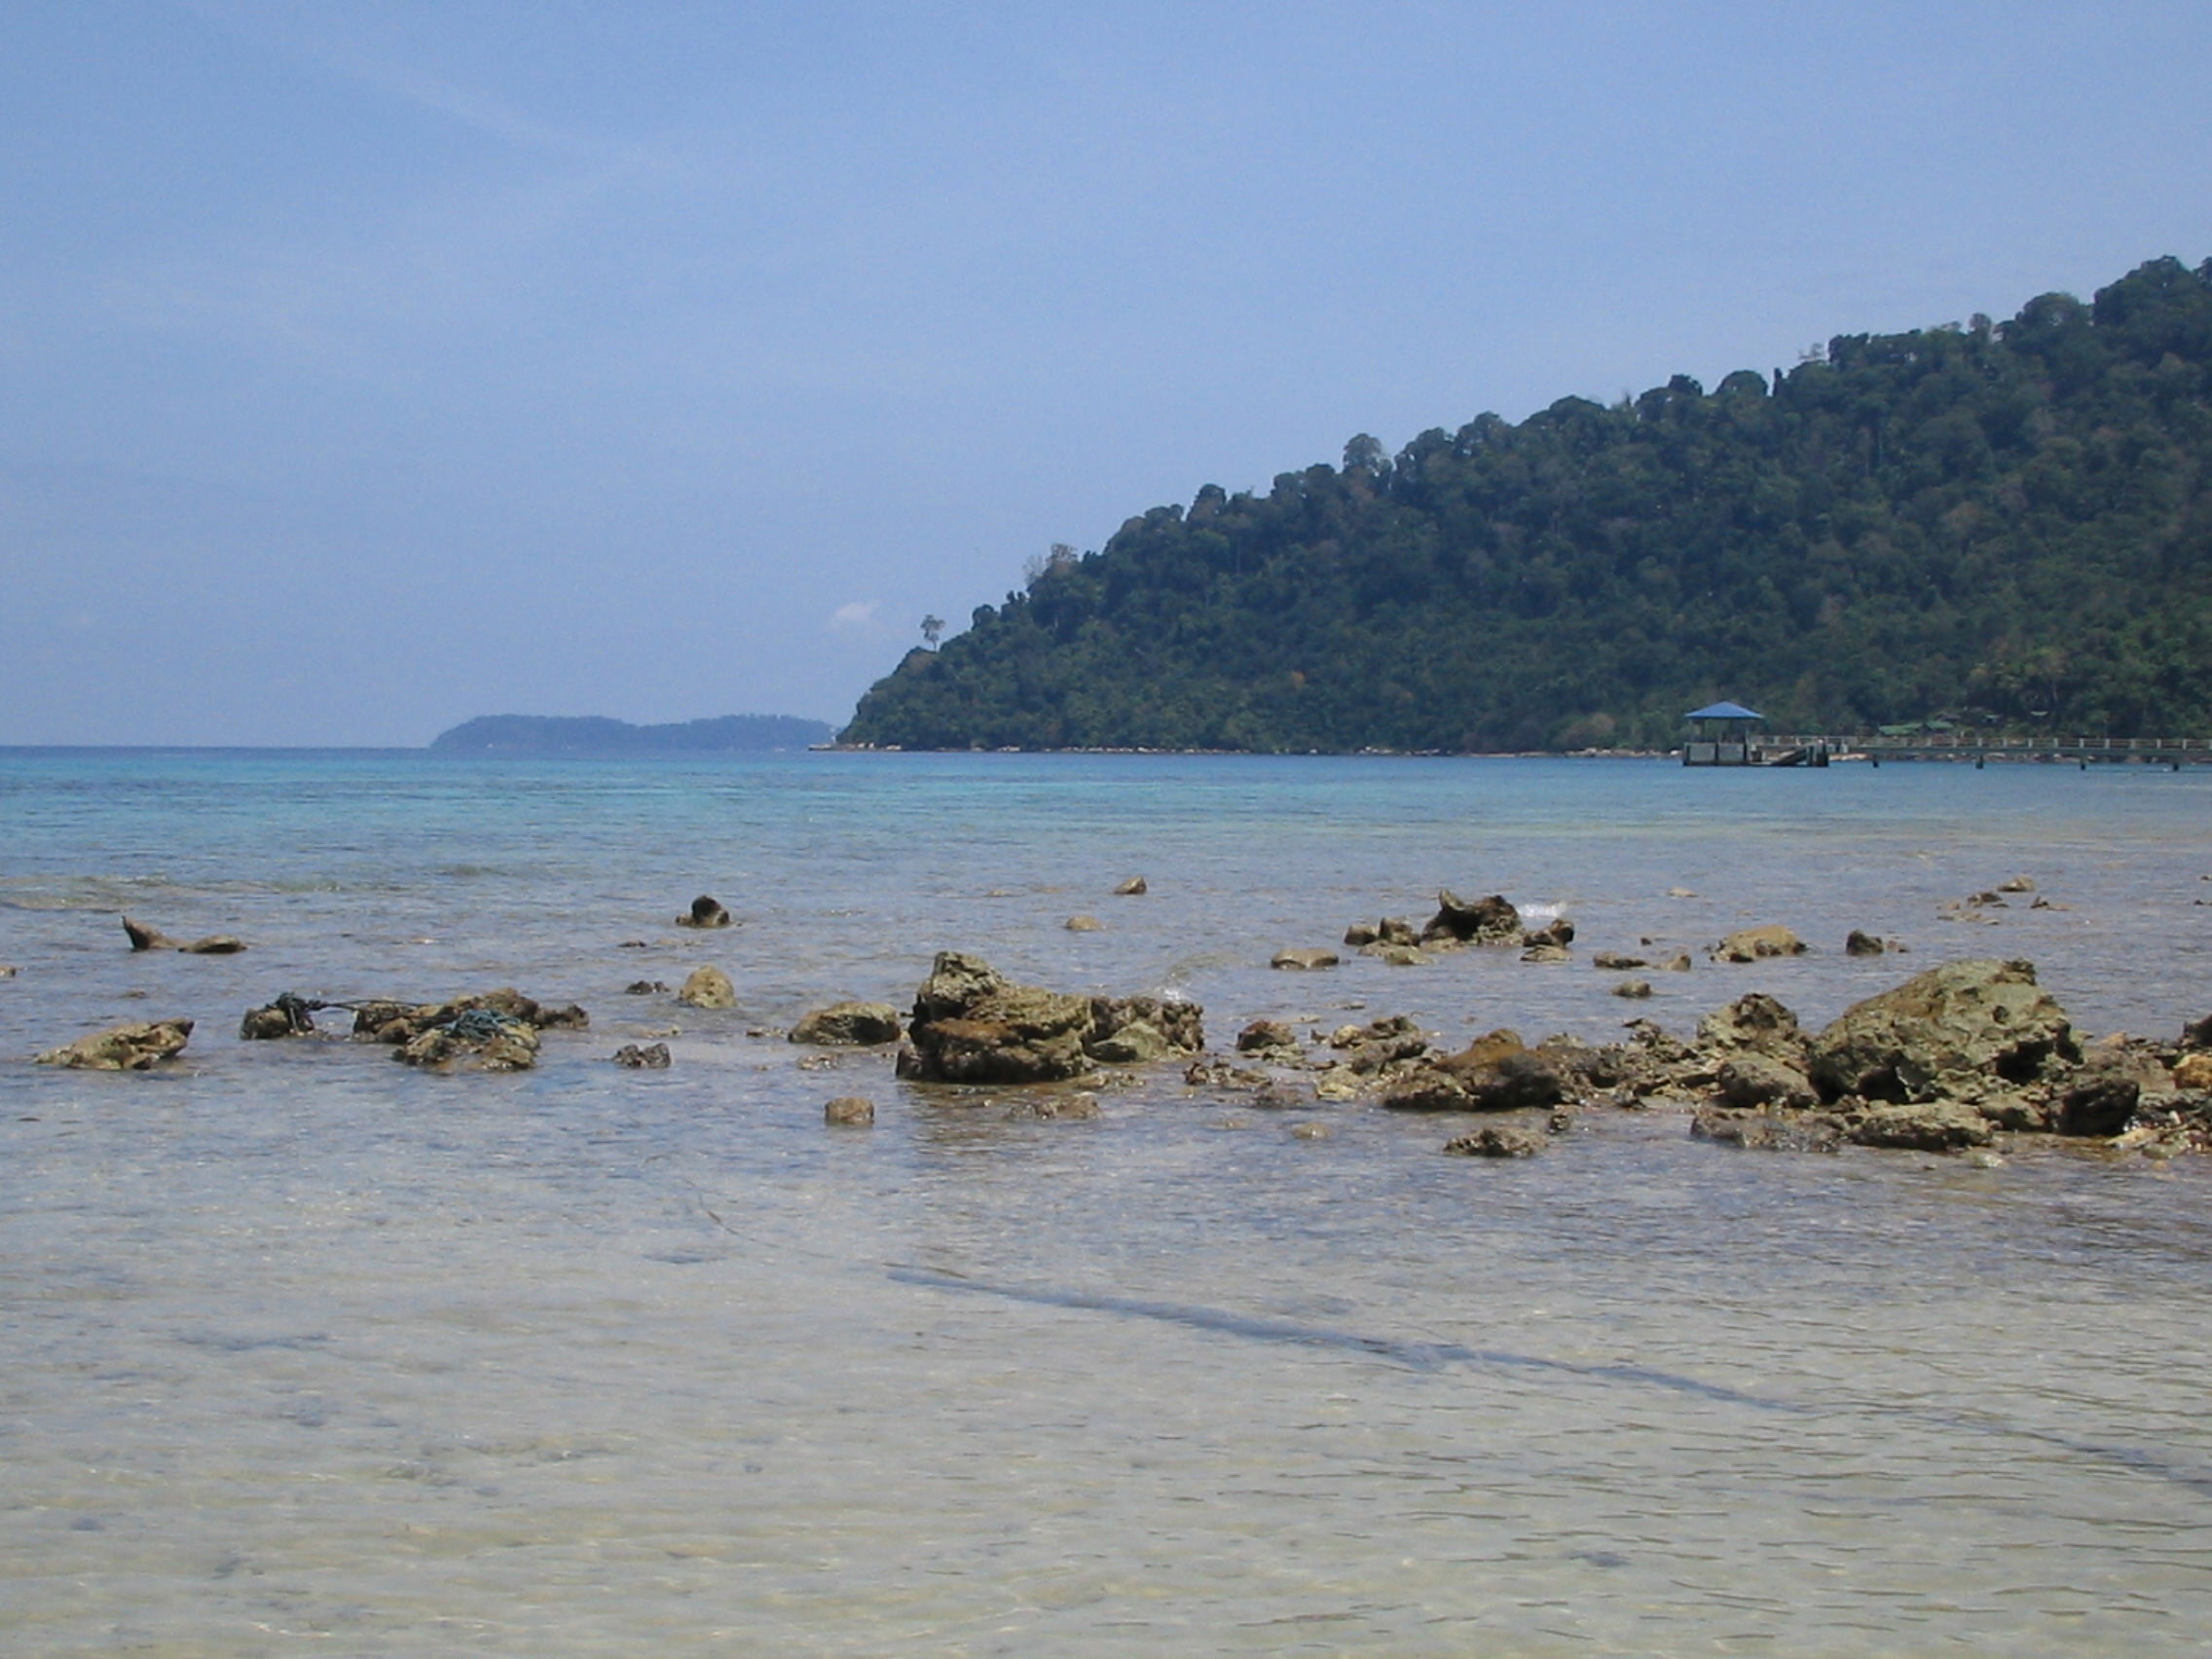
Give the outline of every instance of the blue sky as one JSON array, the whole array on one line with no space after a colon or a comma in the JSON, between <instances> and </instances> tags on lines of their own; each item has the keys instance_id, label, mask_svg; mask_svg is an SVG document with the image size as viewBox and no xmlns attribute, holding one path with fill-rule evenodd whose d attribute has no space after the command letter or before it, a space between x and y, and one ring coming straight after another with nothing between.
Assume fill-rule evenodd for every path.
<instances>
[{"instance_id":1,"label":"blue sky","mask_svg":"<svg viewBox=\"0 0 2212 1659\"><path fill-rule=\"evenodd\" d=\"M654 4L17 0L0 77L0 743L418 743L478 713L605 714L644 721L762 711L840 719L937 612L960 625L1056 540L1096 548L1133 512L1330 460L1360 430L1395 449L1421 429L1745 367L1783 367L1828 335L2009 313L2039 291L2088 292L2149 257L2212 255L2212 8L2199 4Z\"/></svg>"}]
</instances>

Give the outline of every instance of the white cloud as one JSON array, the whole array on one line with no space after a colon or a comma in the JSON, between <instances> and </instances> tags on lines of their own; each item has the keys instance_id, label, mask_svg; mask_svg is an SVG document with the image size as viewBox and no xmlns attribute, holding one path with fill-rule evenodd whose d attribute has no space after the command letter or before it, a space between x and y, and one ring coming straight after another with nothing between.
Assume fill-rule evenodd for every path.
<instances>
[{"instance_id":1,"label":"white cloud","mask_svg":"<svg viewBox=\"0 0 2212 1659\"><path fill-rule=\"evenodd\" d=\"M881 626L875 618L881 603L873 600L851 602L837 608L830 616L829 626L836 630L862 629L876 630Z\"/></svg>"}]
</instances>

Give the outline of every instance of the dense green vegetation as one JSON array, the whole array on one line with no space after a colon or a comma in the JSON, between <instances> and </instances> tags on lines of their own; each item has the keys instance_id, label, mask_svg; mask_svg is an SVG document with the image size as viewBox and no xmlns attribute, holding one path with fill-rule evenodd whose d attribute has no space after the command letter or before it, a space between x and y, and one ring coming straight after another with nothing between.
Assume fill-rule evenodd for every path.
<instances>
[{"instance_id":1,"label":"dense green vegetation","mask_svg":"<svg viewBox=\"0 0 2212 1659\"><path fill-rule=\"evenodd\" d=\"M747 715L665 724L638 725L608 718L521 716L479 717L439 734L428 747L439 753L486 756L698 754L804 748L829 741L833 728L827 722L791 717Z\"/></svg>"},{"instance_id":2,"label":"dense green vegetation","mask_svg":"<svg viewBox=\"0 0 2212 1659\"><path fill-rule=\"evenodd\" d=\"M1942 717L2004 729L2144 735L2212 732L2212 265L2146 264L2084 303L2058 293L2032 300L2011 321L1842 337L1786 374L1733 373L1709 393L1686 376L1611 407L1568 397L1516 425L1488 414L1454 432L1427 430L1392 459L1372 437L1353 438L1341 464L1280 475L1266 495L1201 489L1190 507L1161 506L1127 522L1098 553L1056 552L1027 585L937 650L917 649L862 699L845 741L914 747L1146 746L1256 750L1530 750L1677 742L1685 710L1723 696L1760 707L1777 729L1851 730Z\"/></svg>"}]
</instances>

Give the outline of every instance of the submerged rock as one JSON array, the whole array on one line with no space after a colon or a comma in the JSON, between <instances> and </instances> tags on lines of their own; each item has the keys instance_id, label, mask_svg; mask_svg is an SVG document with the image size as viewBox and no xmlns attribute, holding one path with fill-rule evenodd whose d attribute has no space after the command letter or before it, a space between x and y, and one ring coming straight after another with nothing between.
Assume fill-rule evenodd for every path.
<instances>
[{"instance_id":1,"label":"submerged rock","mask_svg":"<svg viewBox=\"0 0 2212 1659\"><path fill-rule=\"evenodd\" d=\"M612 1059L616 1064L635 1069L668 1069L671 1063L671 1055L666 1044L657 1042L648 1046L625 1045L613 1054Z\"/></svg>"},{"instance_id":2,"label":"submerged rock","mask_svg":"<svg viewBox=\"0 0 2212 1659\"><path fill-rule=\"evenodd\" d=\"M185 1048L196 1022L188 1018L172 1018L155 1021L118 1025L36 1055L36 1063L70 1069L148 1071L158 1063L174 1058Z\"/></svg>"},{"instance_id":3,"label":"submerged rock","mask_svg":"<svg viewBox=\"0 0 2212 1659\"><path fill-rule=\"evenodd\" d=\"M1442 1150L1450 1155L1503 1159L1530 1158L1546 1149L1554 1135L1548 1113L1518 1112L1504 1115L1446 1143Z\"/></svg>"},{"instance_id":4,"label":"submerged rock","mask_svg":"<svg viewBox=\"0 0 2212 1659\"><path fill-rule=\"evenodd\" d=\"M710 895L701 895L693 901L687 912L676 917L677 926L697 929L718 929L731 926L732 918L726 907Z\"/></svg>"},{"instance_id":5,"label":"submerged rock","mask_svg":"<svg viewBox=\"0 0 2212 1659\"><path fill-rule=\"evenodd\" d=\"M835 1098L826 1103L824 1110L825 1125L835 1126L869 1126L874 1123L876 1109L872 1100L864 1097L849 1096Z\"/></svg>"},{"instance_id":6,"label":"submerged rock","mask_svg":"<svg viewBox=\"0 0 2212 1659\"><path fill-rule=\"evenodd\" d=\"M845 1002L805 1014L787 1035L790 1042L825 1046L869 1047L896 1043L903 1033L897 1010L886 1003Z\"/></svg>"},{"instance_id":7,"label":"submerged rock","mask_svg":"<svg viewBox=\"0 0 2212 1659\"><path fill-rule=\"evenodd\" d=\"M154 929L143 926L126 915L120 918L133 951L171 950L184 953L213 955L236 954L247 948L243 941L232 936L209 936L191 941L179 941Z\"/></svg>"},{"instance_id":8,"label":"submerged rock","mask_svg":"<svg viewBox=\"0 0 2212 1659\"><path fill-rule=\"evenodd\" d=\"M678 1002L704 1010L727 1010L736 1007L735 987L726 973L713 966L702 966L688 975L678 994Z\"/></svg>"},{"instance_id":9,"label":"submerged rock","mask_svg":"<svg viewBox=\"0 0 2212 1659\"><path fill-rule=\"evenodd\" d=\"M1802 955L1808 950L1803 941L1787 927L1769 925L1737 931L1727 936L1713 947L1711 954L1718 961L1741 964L1768 958Z\"/></svg>"},{"instance_id":10,"label":"submerged rock","mask_svg":"<svg viewBox=\"0 0 2212 1659\"><path fill-rule=\"evenodd\" d=\"M1277 970L1309 971L1338 967L1341 959L1335 951L1317 947L1284 947L1276 952L1271 960L1271 967Z\"/></svg>"}]
</instances>

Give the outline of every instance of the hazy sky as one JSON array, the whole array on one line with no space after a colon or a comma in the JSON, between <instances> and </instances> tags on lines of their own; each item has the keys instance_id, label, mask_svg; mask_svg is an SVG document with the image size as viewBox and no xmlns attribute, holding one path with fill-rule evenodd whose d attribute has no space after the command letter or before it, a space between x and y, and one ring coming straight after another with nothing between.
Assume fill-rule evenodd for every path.
<instances>
[{"instance_id":1,"label":"hazy sky","mask_svg":"<svg viewBox=\"0 0 2212 1659\"><path fill-rule=\"evenodd\" d=\"M1829 335L2009 313L2039 291L2089 292L2149 257L2212 255L2212 4L2188 3L1487 3L706 4L365 0L0 0L0 743L418 743L478 713L597 713L648 722L752 711L842 719L935 611L961 627L1054 540L1096 548L1125 517L1211 484L1256 490L1370 431L1394 450L1421 429L1745 367L1772 370Z\"/></svg>"}]
</instances>

